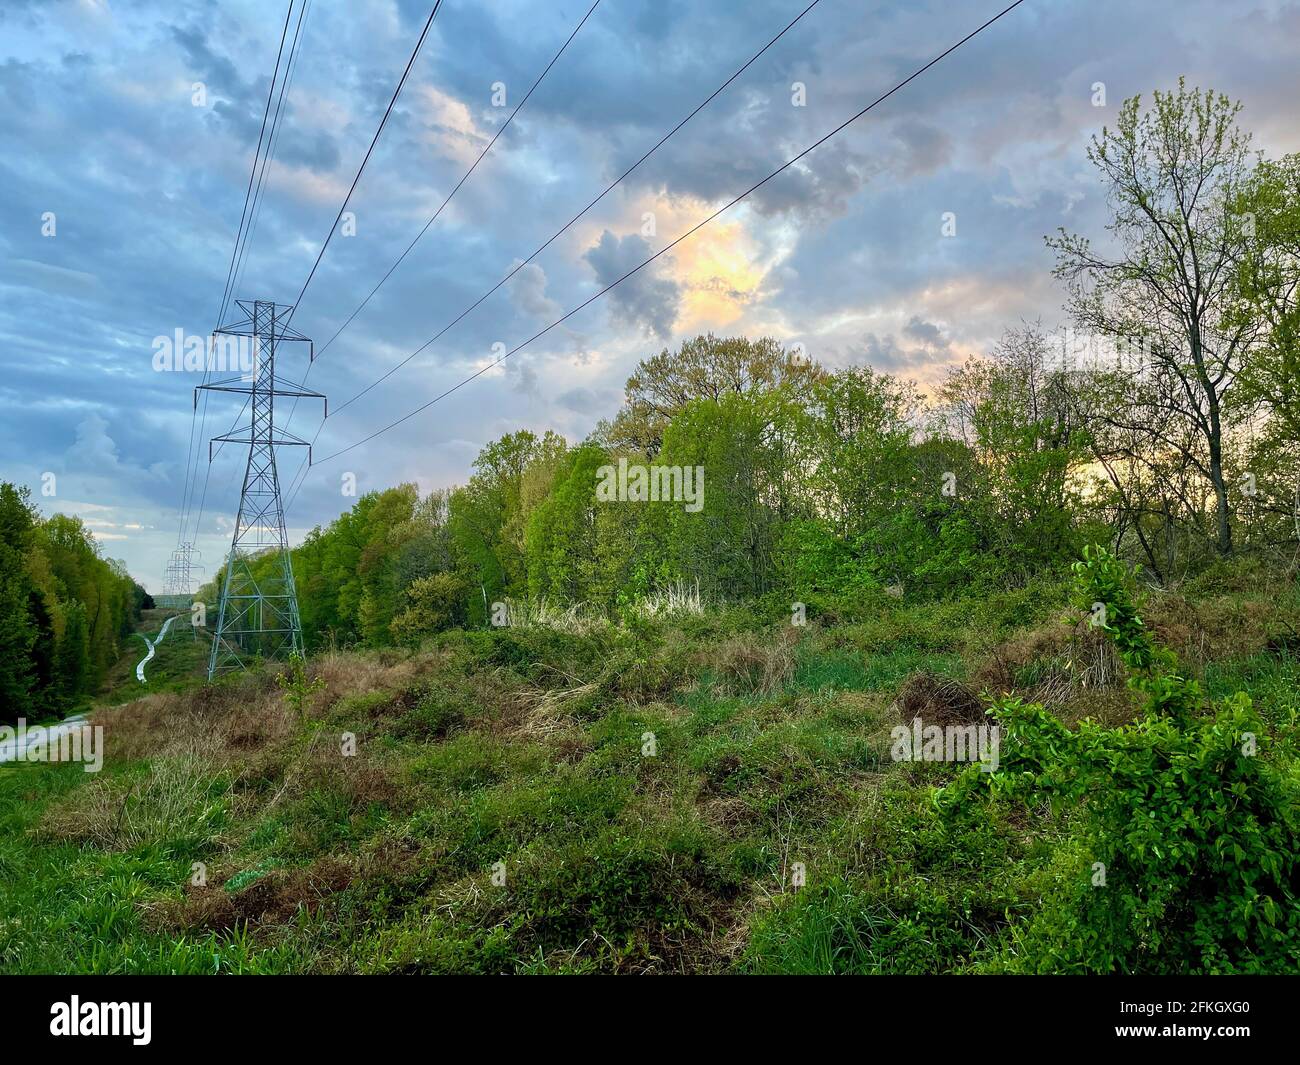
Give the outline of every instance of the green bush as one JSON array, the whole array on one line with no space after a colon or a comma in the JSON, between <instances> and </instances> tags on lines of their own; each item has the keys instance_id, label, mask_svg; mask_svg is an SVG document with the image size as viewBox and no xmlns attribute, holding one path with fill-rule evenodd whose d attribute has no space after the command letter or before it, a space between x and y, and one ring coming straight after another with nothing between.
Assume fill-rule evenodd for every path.
<instances>
[{"instance_id":1,"label":"green bush","mask_svg":"<svg viewBox=\"0 0 1300 1065\"><path fill-rule=\"evenodd\" d=\"M1145 699L1143 712L1133 724L1112 730L1085 720L1075 732L1038 706L1007 698L991 710L1003 730L1001 771L988 775L973 767L938 797L942 809L968 804L985 786L998 796L1084 809L1073 835L1062 844L1071 872L1060 879L1036 916L1013 933L1011 945L992 967L1035 972L1238 973L1294 971L1300 962L1300 919L1295 786L1268 758L1264 726L1243 691L1207 707L1196 682L1181 674L1175 655L1157 646L1138 615L1124 567L1111 554L1096 548L1075 568L1078 599L1110 635L1131 672L1130 686Z\"/></svg>"},{"instance_id":2,"label":"green bush","mask_svg":"<svg viewBox=\"0 0 1300 1065\"><path fill-rule=\"evenodd\" d=\"M466 619L465 602L467 592L465 583L450 573L437 573L414 580L405 590L406 607L391 620L390 630L395 641L402 644L416 646L429 635L464 623Z\"/></svg>"}]
</instances>

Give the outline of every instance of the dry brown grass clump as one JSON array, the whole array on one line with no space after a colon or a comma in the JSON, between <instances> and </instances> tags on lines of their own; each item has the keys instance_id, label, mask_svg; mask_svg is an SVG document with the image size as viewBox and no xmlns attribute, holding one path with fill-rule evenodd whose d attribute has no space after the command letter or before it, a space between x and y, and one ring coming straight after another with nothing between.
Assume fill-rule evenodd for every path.
<instances>
[{"instance_id":1,"label":"dry brown grass clump","mask_svg":"<svg viewBox=\"0 0 1300 1065\"><path fill-rule=\"evenodd\" d=\"M333 705L350 696L384 690L403 691L415 684L420 678L435 673L446 665L448 655L446 651L424 650L412 653L398 649L364 652L331 652L308 659L307 671L310 682L323 681L322 686L311 698L311 709L318 710Z\"/></svg>"},{"instance_id":2,"label":"dry brown grass clump","mask_svg":"<svg viewBox=\"0 0 1300 1065\"><path fill-rule=\"evenodd\" d=\"M1279 629L1278 606L1268 598L1237 600L1223 597L1191 602L1175 591L1152 595L1149 602L1148 623L1159 643L1175 651L1182 661L1201 666L1212 660L1250 656L1264 650Z\"/></svg>"},{"instance_id":3,"label":"dry brown grass clump","mask_svg":"<svg viewBox=\"0 0 1300 1065\"><path fill-rule=\"evenodd\" d=\"M190 754L206 760L219 769L236 760L246 764L251 753L282 747L297 733L297 714L282 691L257 672L224 683L197 688L187 692L150 695L119 706L94 711L93 722L105 726L106 756L117 762ZM314 718L348 697L392 690L394 713L403 710L415 682L436 672L445 658L441 652L407 652L392 650L375 653L330 652L307 661L307 681L321 685L307 697L303 715ZM381 707L370 716L383 716Z\"/></svg>"},{"instance_id":4,"label":"dry brown grass clump","mask_svg":"<svg viewBox=\"0 0 1300 1065\"><path fill-rule=\"evenodd\" d=\"M896 703L899 720L907 725L919 717L924 726L936 725L941 727L985 723L985 704L970 687L960 681L930 672L918 672L909 677L901 687Z\"/></svg>"},{"instance_id":5,"label":"dry brown grass clump","mask_svg":"<svg viewBox=\"0 0 1300 1065\"><path fill-rule=\"evenodd\" d=\"M720 686L730 693L769 696L781 690L794 674L796 663L795 650L800 636L793 628L784 627L765 634L743 634L732 637L700 656L700 665L714 673Z\"/></svg>"},{"instance_id":6,"label":"dry brown grass clump","mask_svg":"<svg viewBox=\"0 0 1300 1065\"><path fill-rule=\"evenodd\" d=\"M46 838L92 844L107 850L125 850L157 840L184 839L218 843L231 816L296 798L316 788L344 794L355 810L378 802L399 808L404 805L403 789L389 766L371 752L376 749L359 728L356 756L345 757L340 749L341 731L325 727L315 730L307 744L300 742L299 713L283 691L258 672L183 693L153 694L123 705L95 711L93 722L104 727L106 757L111 764L149 762L142 771L103 774L50 807L38 829ZM328 654L307 663L309 681L324 681L309 697L302 714L318 718L339 699L376 691L409 692L412 681L436 667L436 655L395 652L380 655Z\"/></svg>"},{"instance_id":7,"label":"dry brown grass clump","mask_svg":"<svg viewBox=\"0 0 1300 1065\"><path fill-rule=\"evenodd\" d=\"M1073 622L1062 620L1028 630L998 645L975 675L976 686L991 695L1016 694L1049 707L1069 721L1088 717L1120 723L1131 719L1133 702L1123 693L1126 672L1107 634L1083 618ZM1175 651L1181 660L1199 671L1210 661L1249 656L1270 649L1300 648L1300 636L1285 618L1279 618L1276 605L1265 599L1234 599L1222 596L1193 603L1175 591L1156 591L1149 594L1146 617L1157 642Z\"/></svg>"},{"instance_id":8,"label":"dry brown grass clump","mask_svg":"<svg viewBox=\"0 0 1300 1065\"><path fill-rule=\"evenodd\" d=\"M200 886L188 882L183 898L163 900L149 908L148 922L156 931L196 930L221 932L239 925L251 927L286 924L302 909L313 913L335 894L346 889L358 874L352 864L334 856L326 856L305 867L267 872L237 892L227 892L223 881Z\"/></svg>"},{"instance_id":9,"label":"dry brown grass clump","mask_svg":"<svg viewBox=\"0 0 1300 1065\"><path fill-rule=\"evenodd\" d=\"M267 684L264 678L250 676L233 683L202 687L189 692L152 695L115 707L94 711L93 722L104 727L107 758L118 762L190 754L221 766L232 757L282 742L294 733L294 713L287 705L280 690Z\"/></svg>"},{"instance_id":10,"label":"dry brown grass clump","mask_svg":"<svg viewBox=\"0 0 1300 1065\"><path fill-rule=\"evenodd\" d=\"M549 689L529 688L522 694L529 705L524 712L518 730L521 735L537 738L550 738L573 732L579 728L577 721L569 712L567 708L584 700L598 691L601 684L599 680L563 689Z\"/></svg>"},{"instance_id":11,"label":"dry brown grass clump","mask_svg":"<svg viewBox=\"0 0 1300 1065\"><path fill-rule=\"evenodd\" d=\"M155 758L144 775L134 780L121 777L102 777L72 792L65 802L49 807L37 829L43 838L94 845L108 851L123 851L171 837L182 836L194 839L213 839L224 823L227 804L220 789L214 788L205 757L192 753Z\"/></svg>"},{"instance_id":12,"label":"dry brown grass clump","mask_svg":"<svg viewBox=\"0 0 1300 1065\"><path fill-rule=\"evenodd\" d=\"M996 647L990 658L975 674L976 687L994 697L1010 694L1018 694L1049 707L1061 707L1084 694L1115 688L1124 679L1122 665L1107 634L1086 620L1075 623L1056 622L1024 632Z\"/></svg>"}]
</instances>

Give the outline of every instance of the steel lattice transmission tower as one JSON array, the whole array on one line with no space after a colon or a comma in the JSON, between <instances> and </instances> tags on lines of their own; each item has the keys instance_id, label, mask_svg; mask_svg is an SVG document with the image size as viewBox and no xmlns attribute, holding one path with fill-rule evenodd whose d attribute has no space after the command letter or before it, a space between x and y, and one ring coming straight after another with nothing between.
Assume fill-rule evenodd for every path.
<instances>
[{"instance_id":1,"label":"steel lattice transmission tower","mask_svg":"<svg viewBox=\"0 0 1300 1065\"><path fill-rule=\"evenodd\" d=\"M158 605L179 608L189 607L193 592L194 573L203 571L204 567L200 564L201 554L194 546L192 542L182 542L172 553L165 570L164 590Z\"/></svg>"},{"instance_id":2,"label":"steel lattice transmission tower","mask_svg":"<svg viewBox=\"0 0 1300 1065\"><path fill-rule=\"evenodd\" d=\"M278 397L325 398L323 394L290 382L276 383L276 347L283 342L312 342L287 324L292 307L267 301L234 301L245 319L218 327L215 334L244 339L251 350L250 373L197 387L195 394L202 389L248 394L249 424L210 441L208 460L212 461L212 443L245 443L250 447L231 547L222 580L216 628L210 654L208 677L243 669L254 658L279 658L304 649L274 449L280 446L308 446L308 442L275 427L275 402ZM261 562L262 578L254 577L254 562ZM226 341L215 354L230 350Z\"/></svg>"}]
</instances>

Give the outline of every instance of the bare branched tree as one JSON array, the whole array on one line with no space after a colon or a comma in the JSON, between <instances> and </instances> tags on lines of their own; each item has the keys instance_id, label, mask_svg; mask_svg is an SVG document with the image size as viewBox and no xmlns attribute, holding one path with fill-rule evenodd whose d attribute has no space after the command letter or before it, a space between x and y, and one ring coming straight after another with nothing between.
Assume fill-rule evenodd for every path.
<instances>
[{"instance_id":1,"label":"bare branched tree","mask_svg":"<svg viewBox=\"0 0 1300 1065\"><path fill-rule=\"evenodd\" d=\"M1261 330L1257 317L1235 314L1237 267L1246 249L1250 223L1240 210L1241 195L1256 162L1247 135L1235 122L1240 107L1223 95L1186 88L1181 78L1176 91L1155 93L1151 108L1142 110L1140 96L1125 101L1116 126L1093 138L1088 155L1108 186L1112 216L1108 226L1112 257L1095 250L1088 238L1062 231L1047 242L1059 256L1055 274L1070 285L1070 309L1078 327L1104 338L1139 341L1145 364L1132 370L1131 402L1098 414L1115 431L1139 435L1205 480L1213 497L1213 543L1224 555L1232 550L1232 497L1225 461L1230 393Z\"/></svg>"}]
</instances>

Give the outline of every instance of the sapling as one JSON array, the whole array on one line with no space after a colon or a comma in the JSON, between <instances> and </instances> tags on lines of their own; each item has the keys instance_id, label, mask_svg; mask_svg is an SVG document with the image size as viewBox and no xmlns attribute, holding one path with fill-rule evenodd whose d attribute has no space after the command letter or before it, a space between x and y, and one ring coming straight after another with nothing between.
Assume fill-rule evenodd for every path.
<instances>
[{"instance_id":1,"label":"sapling","mask_svg":"<svg viewBox=\"0 0 1300 1065\"><path fill-rule=\"evenodd\" d=\"M301 717L305 706L310 696L324 685L324 679L319 677L313 680L308 680L303 656L295 650L289 657L287 670L276 676L276 683L285 693L286 700L293 708L297 716Z\"/></svg>"}]
</instances>

